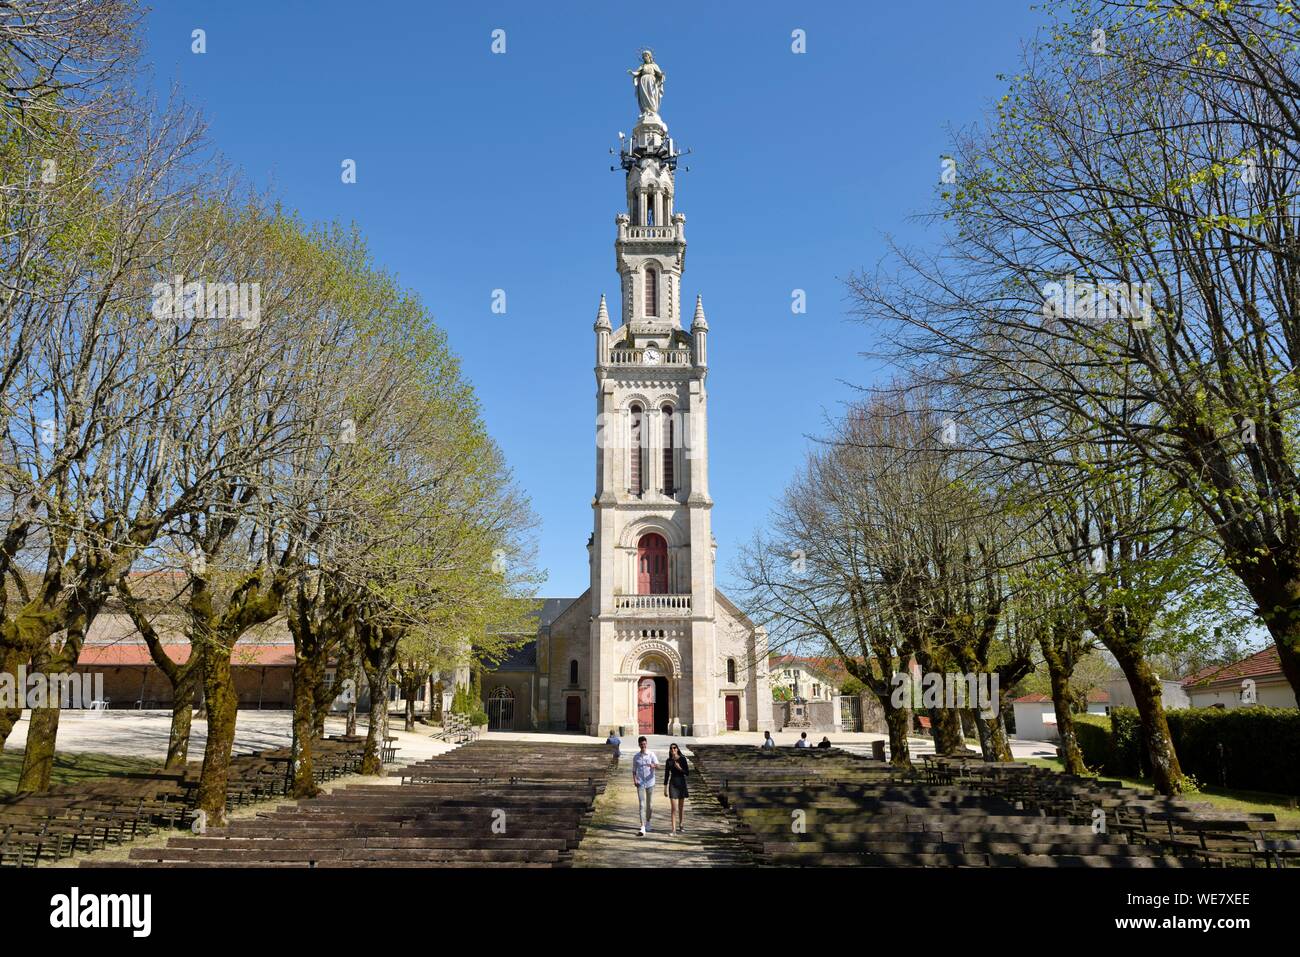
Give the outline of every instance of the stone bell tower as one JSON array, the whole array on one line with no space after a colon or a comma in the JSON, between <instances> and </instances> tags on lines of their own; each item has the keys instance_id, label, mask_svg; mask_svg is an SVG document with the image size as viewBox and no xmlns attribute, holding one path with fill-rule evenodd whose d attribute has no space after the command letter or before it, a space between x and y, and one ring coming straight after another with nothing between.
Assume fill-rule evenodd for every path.
<instances>
[{"instance_id":1,"label":"stone bell tower","mask_svg":"<svg viewBox=\"0 0 1300 957\"><path fill-rule=\"evenodd\" d=\"M686 254L685 216L675 208L675 175L680 155L659 112L665 77L648 50L638 70L631 71L640 113L629 139L620 134L619 162L626 175L626 210L616 215L615 263L620 279L620 325L613 329L606 300L602 295L595 324L597 429L594 528L591 544L590 733L604 735L610 728L675 733L687 725L693 735L715 734L726 720L719 686L728 665L718 649L707 437L707 324L701 300L697 295L688 332L682 323L681 286Z\"/></svg>"}]
</instances>

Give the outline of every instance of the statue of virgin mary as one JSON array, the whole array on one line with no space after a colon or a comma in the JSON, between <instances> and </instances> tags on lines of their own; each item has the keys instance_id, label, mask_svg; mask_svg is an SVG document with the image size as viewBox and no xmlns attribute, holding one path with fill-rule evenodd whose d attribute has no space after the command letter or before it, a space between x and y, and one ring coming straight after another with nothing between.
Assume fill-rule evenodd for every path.
<instances>
[{"instance_id":1,"label":"statue of virgin mary","mask_svg":"<svg viewBox=\"0 0 1300 957\"><path fill-rule=\"evenodd\" d=\"M664 88L664 73L654 61L652 51L647 49L642 51L642 65L636 70L627 71L633 78L639 108L643 119L648 117L657 116Z\"/></svg>"}]
</instances>

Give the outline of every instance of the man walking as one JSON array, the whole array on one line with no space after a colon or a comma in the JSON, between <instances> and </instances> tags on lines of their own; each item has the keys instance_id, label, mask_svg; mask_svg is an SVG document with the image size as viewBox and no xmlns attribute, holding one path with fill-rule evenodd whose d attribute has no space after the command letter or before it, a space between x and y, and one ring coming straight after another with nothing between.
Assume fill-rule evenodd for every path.
<instances>
[{"instance_id":1,"label":"man walking","mask_svg":"<svg viewBox=\"0 0 1300 957\"><path fill-rule=\"evenodd\" d=\"M640 736L638 740L639 751L633 757L632 766L634 783L637 789L641 825L639 833L643 837L650 829L652 795L656 785L655 769L659 763L655 754L648 749L646 736Z\"/></svg>"}]
</instances>

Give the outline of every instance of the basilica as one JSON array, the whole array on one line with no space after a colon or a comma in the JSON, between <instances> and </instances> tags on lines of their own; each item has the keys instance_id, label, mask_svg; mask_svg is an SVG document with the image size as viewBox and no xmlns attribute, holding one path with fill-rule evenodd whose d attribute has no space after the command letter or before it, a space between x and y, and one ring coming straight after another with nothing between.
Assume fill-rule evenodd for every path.
<instances>
[{"instance_id":1,"label":"basilica","mask_svg":"<svg viewBox=\"0 0 1300 957\"><path fill-rule=\"evenodd\" d=\"M681 301L686 248L685 217L674 205L679 153L660 114L665 75L648 50L633 75L639 119L618 153L626 178L626 210L615 216L620 323L615 327L602 294L595 321L596 482L592 534L588 543L590 588L577 599L546 599L539 610L537 635L483 676L482 688L491 728L521 730L568 730L603 736L612 731L710 736L727 730L763 730L772 728L772 700L768 683L766 634L716 588L708 467L708 324L700 295L696 297L688 330L683 323Z\"/></svg>"}]
</instances>

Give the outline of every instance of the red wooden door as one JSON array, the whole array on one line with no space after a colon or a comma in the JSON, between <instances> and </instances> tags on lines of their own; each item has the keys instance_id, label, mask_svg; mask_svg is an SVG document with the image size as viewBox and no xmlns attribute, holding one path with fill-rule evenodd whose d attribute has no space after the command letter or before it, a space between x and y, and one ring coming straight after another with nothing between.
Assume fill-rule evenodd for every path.
<instances>
[{"instance_id":1,"label":"red wooden door","mask_svg":"<svg viewBox=\"0 0 1300 957\"><path fill-rule=\"evenodd\" d=\"M569 696L566 700L566 729L570 731L576 731L580 730L580 714L581 702L579 697L575 696Z\"/></svg>"},{"instance_id":2,"label":"red wooden door","mask_svg":"<svg viewBox=\"0 0 1300 957\"><path fill-rule=\"evenodd\" d=\"M728 730L739 730L739 697L731 694L725 697L725 714L726 726Z\"/></svg>"},{"instance_id":3,"label":"red wooden door","mask_svg":"<svg viewBox=\"0 0 1300 957\"><path fill-rule=\"evenodd\" d=\"M666 594L668 590L667 559L667 542L661 535L651 533L642 537L638 543L637 570L637 594Z\"/></svg>"},{"instance_id":4,"label":"red wooden door","mask_svg":"<svg viewBox=\"0 0 1300 957\"><path fill-rule=\"evenodd\" d=\"M654 734L655 683L653 678L643 677L638 681L637 700L638 734Z\"/></svg>"}]
</instances>

